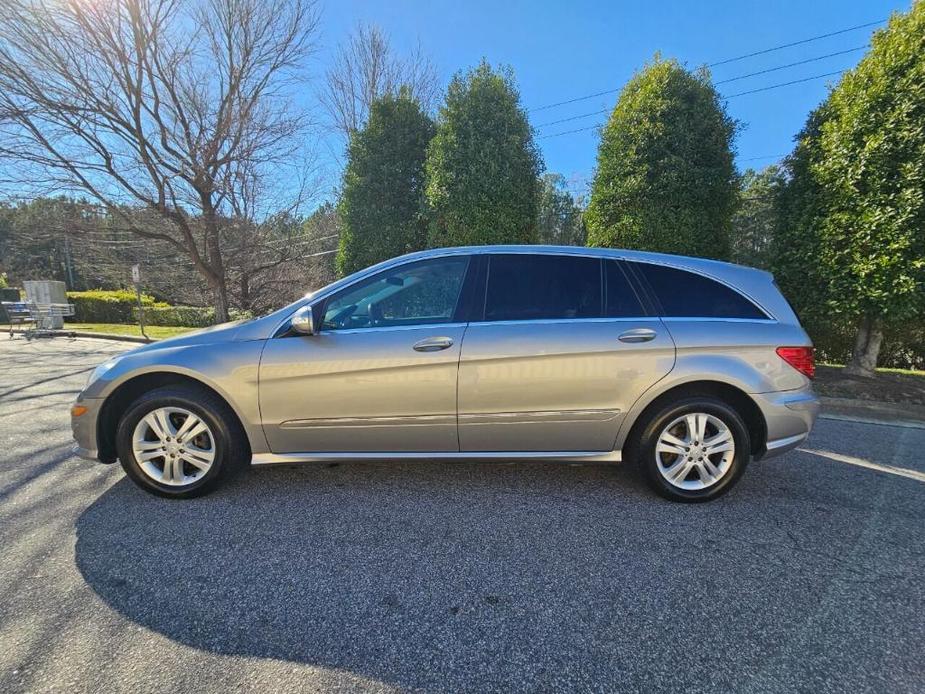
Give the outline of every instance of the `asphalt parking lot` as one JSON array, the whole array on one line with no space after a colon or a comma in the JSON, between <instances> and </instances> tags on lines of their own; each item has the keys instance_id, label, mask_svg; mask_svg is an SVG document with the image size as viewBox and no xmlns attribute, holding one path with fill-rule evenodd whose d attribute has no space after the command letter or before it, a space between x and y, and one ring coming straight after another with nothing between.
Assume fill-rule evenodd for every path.
<instances>
[{"instance_id":1,"label":"asphalt parking lot","mask_svg":"<svg viewBox=\"0 0 925 694\"><path fill-rule=\"evenodd\" d=\"M750 468L737 490L711 505L675 505L651 495L630 468L544 464L352 464L259 470L204 499L184 502L156 499L136 489L117 466L94 465L71 456L67 408L95 365L129 345L93 340L0 340L0 691L554 691L925 692L925 430L822 419L803 449Z\"/></svg>"}]
</instances>

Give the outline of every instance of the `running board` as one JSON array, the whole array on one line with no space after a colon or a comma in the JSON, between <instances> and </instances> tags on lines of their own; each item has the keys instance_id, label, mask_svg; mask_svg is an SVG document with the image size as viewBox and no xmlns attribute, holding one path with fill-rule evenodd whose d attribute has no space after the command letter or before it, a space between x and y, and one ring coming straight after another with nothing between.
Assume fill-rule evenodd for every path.
<instances>
[{"instance_id":1,"label":"running board","mask_svg":"<svg viewBox=\"0 0 925 694\"><path fill-rule=\"evenodd\" d=\"M572 463L609 463L621 461L621 451L537 451L515 452L457 452L300 452L280 454L262 453L252 455L251 464L257 466L303 463L314 463L356 461L392 461L396 462L445 460L446 461L519 461L530 460Z\"/></svg>"}]
</instances>

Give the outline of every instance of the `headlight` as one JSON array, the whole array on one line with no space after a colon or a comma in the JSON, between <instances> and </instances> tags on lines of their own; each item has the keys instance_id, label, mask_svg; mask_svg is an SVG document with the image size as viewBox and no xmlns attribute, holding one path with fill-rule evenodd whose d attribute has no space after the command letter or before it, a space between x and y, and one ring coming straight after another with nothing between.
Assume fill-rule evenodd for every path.
<instances>
[{"instance_id":1,"label":"headlight","mask_svg":"<svg viewBox=\"0 0 925 694\"><path fill-rule=\"evenodd\" d=\"M118 359L112 359L96 367L91 373L85 386L85 390L97 380L116 365Z\"/></svg>"}]
</instances>

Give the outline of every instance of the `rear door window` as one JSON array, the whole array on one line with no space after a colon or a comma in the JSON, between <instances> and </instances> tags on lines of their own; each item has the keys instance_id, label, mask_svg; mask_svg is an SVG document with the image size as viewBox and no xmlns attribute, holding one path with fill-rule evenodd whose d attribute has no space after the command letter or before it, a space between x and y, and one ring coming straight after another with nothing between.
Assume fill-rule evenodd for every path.
<instances>
[{"instance_id":1,"label":"rear door window","mask_svg":"<svg viewBox=\"0 0 925 694\"><path fill-rule=\"evenodd\" d=\"M662 316L669 317L767 319L767 315L752 302L740 293L721 283L693 272L650 263L635 263L635 267L641 272L648 282L662 308Z\"/></svg>"},{"instance_id":2,"label":"rear door window","mask_svg":"<svg viewBox=\"0 0 925 694\"><path fill-rule=\"evenodd\" d=\"M490 256L485 306L485 321L598 318L602 315L602 287L600 258L530 254L506 254Z\"/></svg>"}]
</instances>

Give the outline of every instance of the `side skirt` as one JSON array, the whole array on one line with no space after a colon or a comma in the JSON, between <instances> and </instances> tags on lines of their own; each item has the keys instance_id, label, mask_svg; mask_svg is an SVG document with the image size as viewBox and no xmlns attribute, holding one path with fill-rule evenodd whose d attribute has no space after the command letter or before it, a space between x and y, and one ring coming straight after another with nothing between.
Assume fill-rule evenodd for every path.
<instances>
[{"instance_id":1,"label":"side skirt","mask_svg":"<svg viewBox=\"0 0 925 694\"><path fill-rule=\"evenodd\" d=\"M279 454L269 453L259 453L252 456L251 465L258 466L303 463L356 461L405 461L480 461L484 462L509 461L526 461L530 460L569 463L609 463L621 461L621 451L537 451L515 452L502 452L303 452Z\"/></svg>"}]
</instances>

